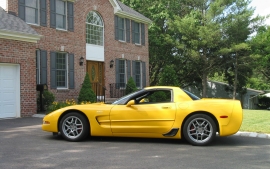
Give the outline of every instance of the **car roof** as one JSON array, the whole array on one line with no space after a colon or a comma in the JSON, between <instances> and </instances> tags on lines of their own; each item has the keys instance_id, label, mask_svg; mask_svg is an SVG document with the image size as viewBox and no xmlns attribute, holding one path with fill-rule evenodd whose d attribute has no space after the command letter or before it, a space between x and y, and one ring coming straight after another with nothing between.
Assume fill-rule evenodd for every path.
<instances>
[{"instance_id":1,"label":"car roof","mask_svg":"<svg viewBox=\"0 0 270 169\"><path fill-rule=\"evenodd\" d=\"M176 88L179 89L179 87L173 86L151 86L143 88L146 89L160 89L164 88L168 89L168 88L172 89Z\"/></svg>"}]
</instances>

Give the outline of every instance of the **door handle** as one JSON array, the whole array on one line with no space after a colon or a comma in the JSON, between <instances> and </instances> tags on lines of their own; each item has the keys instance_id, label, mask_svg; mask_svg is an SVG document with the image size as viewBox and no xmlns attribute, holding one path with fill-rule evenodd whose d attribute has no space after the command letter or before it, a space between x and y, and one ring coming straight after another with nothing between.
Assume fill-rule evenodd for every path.
<instances>
[{"instance_id":1,"label":"door handle","mask_svg":"<svg viewBox=\"0 0 270 169\"><path fill-rule=\"evenodd\" d=\"M162 106L162 109L170 109L170 106Z\"/></svg>"}]
</instances>

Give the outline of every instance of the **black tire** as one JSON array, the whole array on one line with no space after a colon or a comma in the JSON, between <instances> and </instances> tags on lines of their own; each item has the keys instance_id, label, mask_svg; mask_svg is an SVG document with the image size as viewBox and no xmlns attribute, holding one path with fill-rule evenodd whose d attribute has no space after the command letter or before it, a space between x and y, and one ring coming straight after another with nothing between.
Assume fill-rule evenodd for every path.
<instances>
[{"instance_id":1,"label":"black tire","mask_svg":"<svg viewBox=\"0 0 270 169\"><path fill-rule=\"evenodd\" d=\"M86 118L82 115L78 113L72 112L63 116L59 124L59 130L63 138L69 141L74 141L72 142L80 141L84 139L88 136L89 136L89 129L90 127L88 122Z\"/></svg>"},{"instance_id":2,"label":"black tire","mask_svg":"<svg viewBox=\"0 0 270 169\"><path fill-rule=\"evenodd\" d=\"M211 142L212 142L216 135L216 129L217 131L216 125L213 119L207 115L203 114L196 114L189 117L184 124L183 131L184 136L187 141L193 145L198 146L203 146L208 144Z\"/></svg>"}]
</instances>

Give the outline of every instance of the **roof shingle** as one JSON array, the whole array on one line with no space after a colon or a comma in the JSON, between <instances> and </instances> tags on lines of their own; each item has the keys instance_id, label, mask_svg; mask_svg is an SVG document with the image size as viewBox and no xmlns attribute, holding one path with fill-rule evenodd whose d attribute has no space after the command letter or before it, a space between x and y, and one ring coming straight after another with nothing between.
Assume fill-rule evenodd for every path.
<instances>
[{"instance_id":1,"label":"roof shingle","mask_svg":"<svg viewBox=\"0 0 270 169\"><path fill-rule=\"evenodd\" d=\"M38 33L25 22L18 17L7 13L4 9L0 7L0 31L3 30L15 32L20 33L35 35L39 35Z\"/></svg>"},{"instance_id":2,"label":"roof shingle","mask_svg":"<svg viewBox=\"0 0 270 169\"><path fill-rule=\"evenodd\" d=\"M136 16L145 20L151 21L151 20L140 13L127 6L120 1L118 0L116 0L120 7L123 11L132 15Z\"/></svg>"}]
</instances>

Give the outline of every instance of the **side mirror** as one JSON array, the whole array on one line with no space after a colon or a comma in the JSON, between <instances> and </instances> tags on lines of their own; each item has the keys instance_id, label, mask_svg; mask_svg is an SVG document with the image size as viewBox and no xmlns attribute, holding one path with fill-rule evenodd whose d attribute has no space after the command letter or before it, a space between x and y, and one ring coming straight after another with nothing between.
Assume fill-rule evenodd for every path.
<instances>
[{"instance_id":1,"label":"side mirror","mask_svg":"<svg viewBox=\"0 0 270 169\"><path fill-rule=\"evenodd\" d=\"M130 100L126 105L126 107L129 107L135 104L135 101L134 100Z\"/></svg>"}]
</instances>

